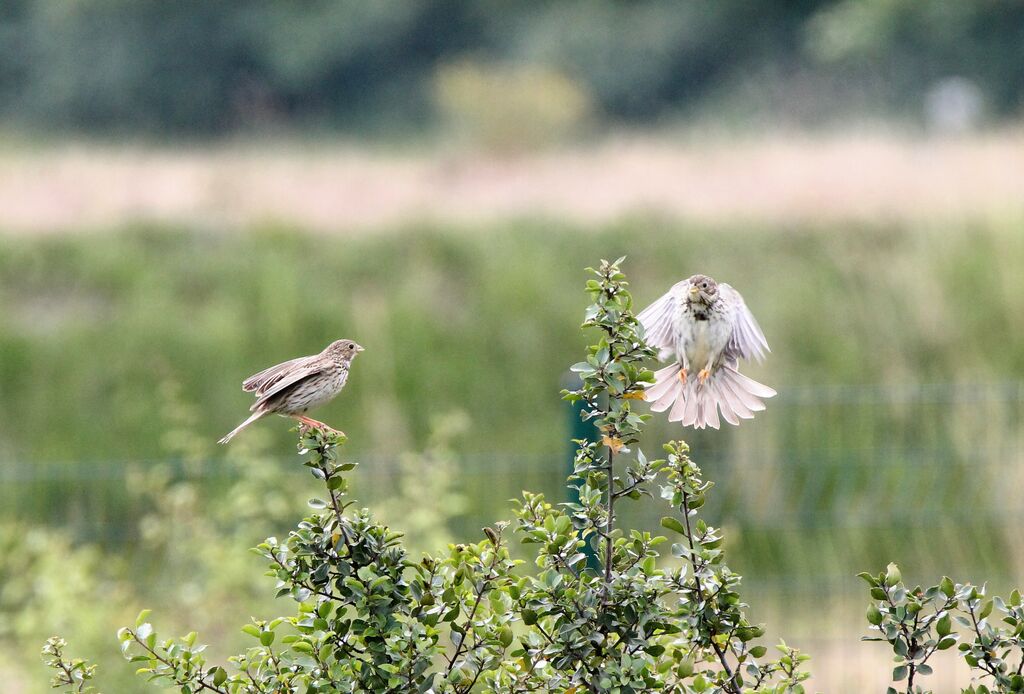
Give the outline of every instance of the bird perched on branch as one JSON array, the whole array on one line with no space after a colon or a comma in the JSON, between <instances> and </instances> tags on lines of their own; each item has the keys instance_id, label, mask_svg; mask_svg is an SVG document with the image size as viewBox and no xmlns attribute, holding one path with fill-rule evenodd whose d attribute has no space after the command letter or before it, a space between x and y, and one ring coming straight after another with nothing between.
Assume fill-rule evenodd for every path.
<instances>
[{"instance_id":1,"label":"bird perched on branch","mask_svg":"<svg viewBox=\"0 0 1024 694\"><path fill-rule=\"evenodd\" d=\"M766 351L770 351L764 335L740 294L729 285L698 274L676 284L664 295L636 316L644 328L647 344L660 350L660 360L674 358L674 363L655 372L655 382L645 390L645 399L652 402L652 411L660 412L671 408L668 419L699 429L707 427L719 428L720 416L734 426L742 419L754 418L752 413L766 409L762 399L776 395L776 391L739 373L737 368L739 358L762 360Z\"/></svg>"},{"instance_id":2,"label":"bird perched on branch","mask_svg":"<svg viewBox=\"0 0 1024 694\"><path fill-rule=\"evenodd\" d=\"M344 339L333 342L318 354L294 359L268 368L250 377L243 382L243 390L247 392L255 391L256 402L250 409L254 414L220 440L219 444L226 444L245 427L269 414L293 417L306 426L337 431L323 423L305 416L306 411L328 402L338 395L346 383L352 360L363 348L351 340Z\"/></svg>"}]
</instances>

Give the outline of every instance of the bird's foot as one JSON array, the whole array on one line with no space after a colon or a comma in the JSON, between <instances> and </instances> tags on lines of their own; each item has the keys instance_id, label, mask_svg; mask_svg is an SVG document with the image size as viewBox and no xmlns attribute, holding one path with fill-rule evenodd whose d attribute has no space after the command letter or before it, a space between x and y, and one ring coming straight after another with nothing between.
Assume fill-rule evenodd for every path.
<instances>
[{"instance_id":1,"label":"bird's foot","mask_svg":"<svg viewBox=\"0 0 1024 694\"><path fill-rule=\"evenodd\" d=\"M297 416L296 418L300 423L300 433L305 433L310 429L314 428L319 430L332 432L342 437L347 438L347 435L342 431L334 428L318 420L303 416Z\"/></svg>"},{"instance_id":2,"label":"bird's foot","mask_svg":"<svg viewBox=\"0 0 1024 694\"><path fill-rule=\"evenodd\" d=\"M710 371L707 367L699 371L698 376L698 380L701 385L704 385L710 377Z\"/></svg>"},{"instance_id":3,"label":"bird's foot","mask_svg":"<svg viewBox=\"0 0 1024 694\"><path fill-rule=\"evenodd\" d=\"M680 380L684 385L687 381L688 376L686 367L681 367L680 371L678 375Z\"/></svg>"}]
</instances>

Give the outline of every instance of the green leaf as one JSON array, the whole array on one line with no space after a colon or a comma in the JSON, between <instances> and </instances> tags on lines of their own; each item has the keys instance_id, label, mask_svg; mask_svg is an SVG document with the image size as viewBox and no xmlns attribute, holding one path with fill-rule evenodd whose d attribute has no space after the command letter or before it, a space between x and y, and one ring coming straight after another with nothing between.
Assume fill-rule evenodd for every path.
<instances>
[{"instance_id":1,"label":"green leaf","mask_svg":"<svg viewBox=\"0 0 1024 694\"><path fill-rule=\"evenodd\" d=\"M662 526L677 533L686 535L685 529L681 522L676 518L671 516L667 516L662 518L660 522Z\"/></svg>"},{"instance_id":2,"label":"green leaf","mask_svg":"<svg viewBox=\"0 0 1024 694\"><path fill-rule=\"evenodd\" d=\"M136 619L135 624L136 628L139 628L145 621L152 611L151 609L143 609L138 615Z\"/></svg>"},{"instance_id":3,"label":"green leaf","mask_svg":"<svg viewBox=\"0 0 1024 694\"><path fill-rule=\"evenodd\" d=\"M939 587L943 594L948 598L953 597L955 590L954 584L952 580L948 577L944 576L940 582Z\"/></svg>"},{"instance_id":4,"label":"green leaf","mask_svg":"<svg viewBox=\"0 0 1024 694\"><path fill-rule=\"evenodd\" d=\"M879 609L875 604L871 604L868 608L866 617L869 623L876 626L882 623L883 617Z\"/></svg>"}]
</instances>

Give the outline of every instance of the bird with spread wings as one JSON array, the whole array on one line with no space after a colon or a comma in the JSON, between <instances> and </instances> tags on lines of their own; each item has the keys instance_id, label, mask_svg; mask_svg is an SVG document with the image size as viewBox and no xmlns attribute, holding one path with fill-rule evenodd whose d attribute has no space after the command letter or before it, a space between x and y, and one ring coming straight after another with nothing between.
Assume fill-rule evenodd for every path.
<instances>
[{"instance_id":1,"label":"bird with spread wings","mask_svg":"<svg viewBox=\"0 0 1024 694\"><path fill-rule=\"evenodd\" d=\"M673 359L673 363L655 372L655 382L646 389L645 396L655 412L669 410L669 421L680 421L683 426L720 428L720 418L735 426L742 419L752 419L755 412L766 409L762 399L776 395L776 391L739 373L738 359L763 359L769 348L763 333L739 292L729 285L698 274L678 283L636 316L644 328L647 344L659 350L661 360Z\"/></svg>"}]
</instances>

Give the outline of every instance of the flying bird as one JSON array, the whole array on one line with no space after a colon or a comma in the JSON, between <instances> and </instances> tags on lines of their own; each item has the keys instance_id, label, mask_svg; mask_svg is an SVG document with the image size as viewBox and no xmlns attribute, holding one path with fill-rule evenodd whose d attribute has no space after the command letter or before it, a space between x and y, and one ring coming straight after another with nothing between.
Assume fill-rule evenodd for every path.
<instances>
[{"instance_id":1,"label":"flying bird","mask_svg":"<svg viewBox=\"0 0 1024 694\"><path fill-rule=\"evenodd\" d=\"M734 426L742 419L752 419L755 412L766 409L762 399L776 395L776 391L739 373L737 361L741 358L762 360L769 348L762 331L738 291L729 285L698 274L676 284L664 295L636 316L644 328L647 343L660 351L659 358L663 361L672 358L673 363L655 372L655 382L646 389L644 398L652 403L652 411L661 412L671 408L668 419L699 429L707 427L719 428L721 417Z\"/></svg>"},{"instance_id":2,"label":"flying bird","mask_svg":"<svg viewBox=\"0 0 1024 694\"><path fill-rule=\"evenodd\" d=\"M250 377L243 382L243 391L254 392L257 400L250 409L254 414L218 441L225 445L244 428L268 414L276 414L295 418L306 426L337 431L318 421L305 416L306 411L328 402L338 395L346 383L352 360L365 349L351 340L343 339L331 343L319 354L297 358L268 368Z\"/></svg>"}]
</instances>

